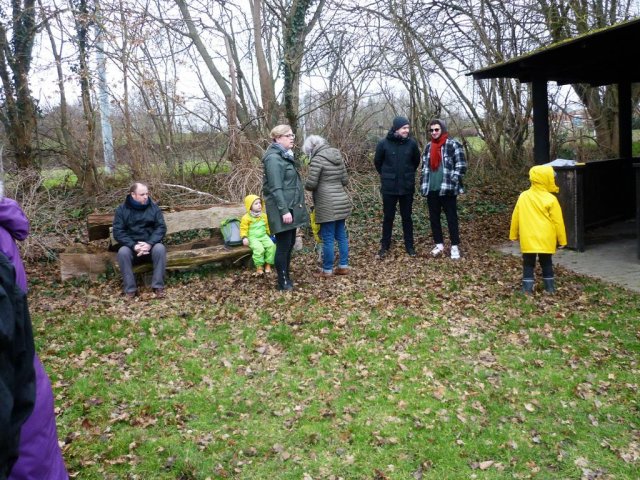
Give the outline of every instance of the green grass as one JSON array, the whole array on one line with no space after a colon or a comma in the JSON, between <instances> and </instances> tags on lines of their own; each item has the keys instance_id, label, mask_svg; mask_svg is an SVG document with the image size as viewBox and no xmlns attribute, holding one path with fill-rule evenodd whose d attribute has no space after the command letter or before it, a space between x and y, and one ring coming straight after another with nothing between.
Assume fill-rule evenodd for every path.
<instances>
[{"instance_id":1,"label":"green grass","mask_svg":"<svg viewBox=\"0 0 640 480\"><path fill-rule=\"evenodd\" d=\"M42 171L43 179L43 186L49 189L66 186L67 187L74 187L77 182L77 177L69 168L54 168L48 169Z\"/></svg>"},{"instance_id":2,"label":"green grass","mask_svg":"<svg viewBox=\"0 0 640 480\"><path fill-rule=\"evenodd\" d=\"M43 185L47 188L74 187L77 183L77 177L70 169L63 167L45 169L42 171L43 179ZM226 162L219 163L217 172L212 171L213 164L205 162L192 160L184 163L183 167L185 172L191 175L200 176L206 176L215 173L225 172L229 170L229 164ZM127 179L130 174L127 167L118 167L115 174ZM167 169L165 165L159 164L155 167L158 171L154 173L162 173L167 175ZM103 171L103 167L98 170ZM178 173L176 169L175 176Z\"/></svg>"},{"instance_id":3,"label":"green grass","mask_svg":"<svg viewBox=\"0 0 640 480\"><path fill-rule=\"evenodd\" d=\"M587 281L579 299L560 297L549 303L496 293L479 302L473 299L474 274L457 275L451 270L452 280L432 295L397 303L398 292L407 285L381 283L358 297L348 294L329 297L263 302L255 309L250 300L203 304L197 313L178 313L175 305L150 311L143 305L107 313L91 310L81 314L56 309L33 315L39 334L38 342L58 394L60 438L67 438L65 457L70 470L85 479L122 478L174 479L178 478L297 479L305 478L392 479L426 478L581 478L586 470L606 472L607 478L637 479L638 462L621 460L638 445L638 297Z\"/></svg>"}]
</instances>

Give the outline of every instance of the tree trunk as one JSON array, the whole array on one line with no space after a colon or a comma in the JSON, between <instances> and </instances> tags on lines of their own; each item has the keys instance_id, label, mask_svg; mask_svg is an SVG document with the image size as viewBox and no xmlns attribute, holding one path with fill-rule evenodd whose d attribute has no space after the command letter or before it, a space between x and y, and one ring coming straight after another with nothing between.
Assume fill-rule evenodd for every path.
<instances>
[{"instance_id":1,"label":"tree trunk","mask_svg":"<svg viewBox=\"0 0 640 480\"><path fill-rule=\"evenodd\" d=\"M321 14L325 0L320 0L313 17L310 22L306 24L306 16L314 2L310 0L294 0L291 6L289 14L286 19L283 34L283 52L282 56L284 83L284 105L285 115L289 124L295 132L298 124L299 111L301 66L305 49L306 39Z\"/></svg>"},{"instance_id":2,"label":"tree trunk","mask_svg":"<svg viewBox=\"0 0 640 480\"><path fill-rule=\"evenodd\" d=\"M262 110L262 114L266 127L270 128L278 124L280 113L280 107L276 100L274 81L273 80L267 63L262 40L262 0L254 0L251 6L252 10L254 45L261 92Z\"/></svg>"},{"instance_id":3,"label":"tree trunk","mask_svg":"<svg viewBox=\"0 0 640 480\"><path fill-rule=\"evenodd\" d=\"M78 177L78 182L87 196L93 196L99 186L98 172L95 162L96 150L95 146L96 142L96 121L94 108L91 98L91 75L88 61L89 33L89 10L87 0L79 0L78 9L73 11L76 22L76 28L78 47L78 56L80 67L80 80L82 107L86 126L86 148L83 154L83 164L78 172L74 172Z\"/></svg>"},{"instance_id":4,"label":"tree trunk","mask_svg":"<svg viewBox=\"0 0 640 480\"><path fill-rule=\"evenodd\" d=\"M37 127L36 109L31 94L29 84L29 76L34 39L37 31L36 20L35 0L11 1L12 7L12 40L8 40L5 26L0 23L0 78L3 86L4 102L0 115L11 146L13 150L18 169L23 170L34 168L39 169L40 165L36 160L33 144L33 140Z\"/></svg>"}]
</instances>

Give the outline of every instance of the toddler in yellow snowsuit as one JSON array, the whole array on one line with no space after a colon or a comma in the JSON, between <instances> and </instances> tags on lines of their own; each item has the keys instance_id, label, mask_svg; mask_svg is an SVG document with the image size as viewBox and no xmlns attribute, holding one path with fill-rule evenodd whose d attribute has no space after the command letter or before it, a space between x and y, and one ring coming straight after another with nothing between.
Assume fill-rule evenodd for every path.
<instances>
[{"instance_id":1,"label":"toddler in yellow snowsuit","mask_svg":"<svg viewBox=\"0 0 640 480\"><path fill-rule=\"evenodd\" d=\"M242 218L240 224L240 234L244 245L249 246L252 251L252 258L258 274L267 273L271 273L271 266L274 262L276 247L270 236L270 231L266 213L262 213L262 203L260 199L257 195L249 195L243 199L247 212Z\"/></svg>"},{"instance_id":2,"label":"toddler in yellow snowsuit","mask_svg":"<svg viewBox=\"0 0 640 480\"><path fill-rule=\"evenodd\" d=\"M531 168L529 174L531 185L529 189L521 193L513 211L510 230L510 240L520 240L520 247L523 258L523 270L522 291L526 294L533 294L535 261L537 256L542 269L545 292L551 293L555 292L555 285L552 258L557 246L563 247L568 243L560 205L555 195L559 190L555 183L553 166L539 165Z\"/></svg>"}]
</instances>

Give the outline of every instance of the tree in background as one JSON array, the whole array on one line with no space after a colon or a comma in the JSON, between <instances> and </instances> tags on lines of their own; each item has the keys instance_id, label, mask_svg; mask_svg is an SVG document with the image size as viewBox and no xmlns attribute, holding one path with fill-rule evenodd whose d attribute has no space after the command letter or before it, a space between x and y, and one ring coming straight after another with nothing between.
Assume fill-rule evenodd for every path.
<instances>
[{"instance_id":1,"label":"tree in background","mask_svg":"<svg viewBox=\"0 0 640 480\"><path fill-rule=\"evenodd\" d=\"M592 30L609 26L621 21L630 19L633 14L632 7L637 7L637 1L631 0L620 1L616 0L569 2L554 0L538 0L537 5L547 27L551 42L557 42L583 34ZM574 84L572 87L586 109L594 123L597 144L604 153L610 156L617 156L619 150L618 99L618 85L592 86L585 84ZM637 105L640 98L640 85L635 84L632 89L632 96L633 106ZM622 44L619 48L625 48Z\"/></svg>"},{"instance_id":2,"label":"tree in background","mask_svg":"<svg viewBox=\"0 0 640 480\"><path fill-rule=\"evenodd\" d=\"M0 119L4 126L18 169L23 170L31 168L40 169L33 143L37 125L36 107L29 86L34 40L37 33L35 0L13 0L11 4L12 12L7 12L0 8L0 79L2 83L2 89L0 93Z\"/></svg>"}]
</instances>

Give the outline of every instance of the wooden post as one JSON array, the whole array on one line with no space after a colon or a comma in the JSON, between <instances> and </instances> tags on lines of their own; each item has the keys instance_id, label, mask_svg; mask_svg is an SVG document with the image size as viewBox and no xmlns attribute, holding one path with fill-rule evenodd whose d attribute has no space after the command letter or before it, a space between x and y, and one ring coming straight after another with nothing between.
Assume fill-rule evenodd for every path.
<instances>
[{"instance_id":1,"label":"wooden post","mask_svg":"<svg viewBox=\"0 0 640 480\"><path fill-rule=\"evenodd\" d=\"M533 109L534 133L534 161L536 165L544 164L550 162L549 115L547 85L546 80L534 80L532 83Z\"/></svg>"},{"instance_id":2,"label":"wooden post","mask_svg":"<svg viewBox=\"0 0 640 480\"><path fill-rule=\"evenodd\" d=\"M631 159L632 155L632 113L631 90L631 84L628 82L622 82L618 84L618 117L619 127L618 131L619 137L619 156L623 159Z\"/></svg>"},{"instance_id":3,"label":"wooden post","mask_svg":"<svg viewBox=\"0 0 640 480\"><path fill-rule=\"evenodd\" d=\"M635 172L636 201L636 206L635 204L636 212L636 226L637 248L637 257L640 261L640 163L634 163L633 165Z\"/></svg>"}]
</instances>

